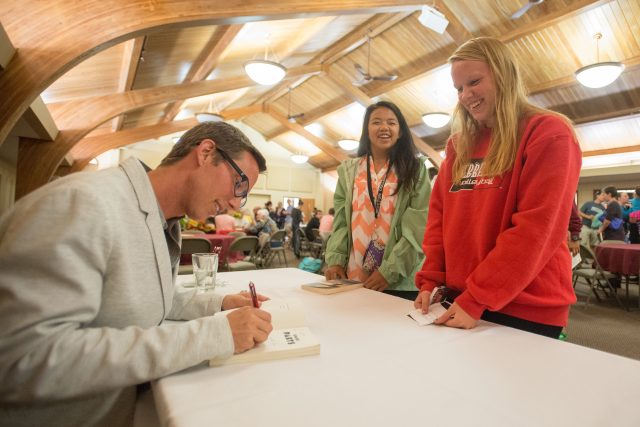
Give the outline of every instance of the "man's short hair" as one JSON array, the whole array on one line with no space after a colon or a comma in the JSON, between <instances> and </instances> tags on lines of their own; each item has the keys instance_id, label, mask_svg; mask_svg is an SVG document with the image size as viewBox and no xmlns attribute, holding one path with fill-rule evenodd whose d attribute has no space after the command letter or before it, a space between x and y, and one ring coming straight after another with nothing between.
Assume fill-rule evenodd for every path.
<instances>
[{"instance_id":1,"label":"man's short hair","mask_svg":"<svg viewBox=\"0 0 640 427\"><path fill-rule=\"evenodd\" d=\"M617 188L613 186L608 186L603 189L603 192L615 198L617 198L618 195Z\"/></svg>"},{"instance_id":2,"label":"man's short hair","mask_svg":"<svg viewBox=\"0 0 640 427\"><path fill-rule=\"evenodd\" d=\"M249 152L254 158L258 165L259 172L266 172L266 162L263 156L252 144L245 134L235 127L225 122L206 122L197 125L183 134L170 152L162 161L160 166L165 166L173 164L185 157L197 146L205 139L211 139L216 143L216 147L222 150L234 159L238 159L244 151ZM213 158L215 166L224 159L216 154Z\"/></svg>"}]
</instances>

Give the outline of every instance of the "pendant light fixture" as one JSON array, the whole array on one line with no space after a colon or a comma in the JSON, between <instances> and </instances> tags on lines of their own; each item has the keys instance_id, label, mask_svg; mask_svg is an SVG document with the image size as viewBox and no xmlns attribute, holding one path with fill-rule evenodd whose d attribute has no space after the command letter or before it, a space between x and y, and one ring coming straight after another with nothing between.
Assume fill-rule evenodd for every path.
<instances>
[{"instance_id":1,"label":"pendant light fixture","mask_svg":"<svg viewBox=\"0 0 640 427\"><path fill-rule=\"evenodd\" d=\"M617 62L599 62L599 41L602 37L602 33L596 33L594 37L596 41L596 63L578 69L575 73L576 79L584 86L591 88L599 88L604 87L614 82L620 75L624 69L624 64Z\"/></svg>"},{"instance_id":2,"label":"pendant light fixture","mask_svg":"<svg viewBox=\"0 0 640 427\"><path fill-rule=\"evenodd\" d=\"M268 59L269 43L265 43L264 59L256 59L245 62L244 67L245 71L250 78L257 83L263 85L272 85L281 81L284 77L286 73L286 68L277 62Z\"/></svg>"},{"instance_id":3,"label":"pendant light fixture","mask_svg":"<svg viewBox=\"0 0 640 427\"><path fill-rule=\"evenodd\" d=\"M207 111L203 112L196 113L195 116L199 123L210 122L221 122L225 120L219 113L216 105L215 104L214 96L211 94Z\"/></svg>"},{"instance_id":4,"label":"pendant light fixture","mask_svg":"<svg viewBox=\"0 0 640 427\"><path fill-rule=\"evenodd\" d=\"M448 113L440 112L436 112L434 113L428 113L423 115L422 118L423 122L428 126L432 128L441 128L448 124L450 120L450 116Z\"/></svg>"},{"instance_id":5,"label":"pendant light fixture","mask_svg":"<svg viewBox=\"0 0 640 427\"><path fill-rule=\"evenodd\" d=\"M359 145L359 141L352 139L343 139L338 141L338 145L344 150L347 151L351 151L356 149Z\"/></svg>"},{"instance_id":6,"label":"pendant light fixture","mask_svg":"<svg viewBox=\"0 0 640 427\"><path fill-rule=\"evenodd\" d=\"M309 157L307 155L299 154L293 154L292 156L291 154L291 159L294 163L301 164L302 164L308 161Z\"/></svg>"}]
</instances>

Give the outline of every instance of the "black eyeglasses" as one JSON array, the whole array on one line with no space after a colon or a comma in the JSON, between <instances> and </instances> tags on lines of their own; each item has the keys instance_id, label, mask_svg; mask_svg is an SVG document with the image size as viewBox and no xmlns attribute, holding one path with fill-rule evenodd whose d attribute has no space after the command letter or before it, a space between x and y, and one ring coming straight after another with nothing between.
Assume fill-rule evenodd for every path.
<instances>
[{"instance_id":1,"label":"black eyeglasses","mask_svg":"<svg viewBox=\"0 0 640 427\"><path fill-rule=\"evenodd\" d=\"M249 187L249 182L248 178L235 162L231 158L229 155L222 150L216 147L217 150L224 159L237 173L240 177L240 180L236 180L234 186L234 196L240 198L241 198L240 208L246 204Z\"/></svg>"}]
</instances>

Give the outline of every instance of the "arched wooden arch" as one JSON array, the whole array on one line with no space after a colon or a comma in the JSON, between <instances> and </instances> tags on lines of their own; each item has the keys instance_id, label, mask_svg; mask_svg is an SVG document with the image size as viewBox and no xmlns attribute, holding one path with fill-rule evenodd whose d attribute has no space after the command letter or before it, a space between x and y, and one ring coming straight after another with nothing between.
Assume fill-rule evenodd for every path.
<instances>
[{"instance_id":1,"label":"arched wooden arch","mask_svg":"<svg viewBox=\"0 0 640 427\"><path fill-rule=\"evenodd\" d=\"M415 0L330 0L326 1L274 0L267 2L256 0L228 1L194 0L89 0L81 2L71 2L64 0L23 0L19 2L0 2L0 20L17 52L0 77L0 143L4 141L23 113L41 92L67 71L90 56L126 40L161 29L174 26L220 25L271 19L279 19L333 14L390 12L419 9L421 1Z\"/></svg>"},{"instance_id":2,"label":"arched wooden arch","mask_svg":"<svg viewBox=\"0 0 640 427\"><path fill-rule=\"evenodd\" d=\"M116 93L50 105L50 107L60 132L54 141L45 141L23 140L19 147L20 164L29 165L29 170L19 169L17 173L16 196L18 198L48 182L64 158L84 136L102 124L116 116L147 106L236 89L253 86L255 82L245 76L225 79L207 80L175 85L156 87L121 93ZM321 67L316 65L296 67L288 70L287 78L294 78L302 74L321 72Z\"/></svg>"},{"instance_id":3,"label":"arched wooden arch","mask_svg":"<svg viewBox=\"0 0 640 427\"><path fill-rule=\"evenodd\" d=\"M233 2L194 0L131 0L126 2L115 0L87 0L80 4L61 0L52 0L46 3L35 0L25 0L19 3L1 2L0 17L17 52L0 77L0 92L7 95L0 98L0 144L4 141L30 103L49 85L71 68L92 55L128 39L173 26L219 25L270 19L279 19L331 14L392 12L418 9L420 4L417 0L334 0L323 2L314 2L295 0L275 0L267 3L256 0ZM95 119L91 126L82 126L82 130L74 127L62 129L55 143L23 139L20 145L20 166L29 165L28 183L19 176L16 191L17 198L45 183L75 142L81 139L89 131L102 123Z\"/></svg>"}]
</instances>

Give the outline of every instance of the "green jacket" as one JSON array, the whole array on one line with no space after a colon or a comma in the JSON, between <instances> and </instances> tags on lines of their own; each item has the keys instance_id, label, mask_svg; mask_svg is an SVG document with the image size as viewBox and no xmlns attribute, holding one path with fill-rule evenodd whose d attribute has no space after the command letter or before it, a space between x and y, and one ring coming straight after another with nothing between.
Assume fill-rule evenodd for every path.
<instances>
[{"instance_id":1,"label":"green jacket","mask_svg":"<svg viewBox=\"0 0 640 427\"><path fill-rule=\"evenodd\" d=\"M412 191L408 192L403 188L399 192L396 201L395 212L392 220L389 239L386 245L382 263L379 270L388 283L390 290L396 290L415 291L414 277L416 273L422 266L424 259L422 245L426 224L431 185L427 176L426 167L420 167L419 179ZM335 213L332 234L327 244L325 258L327 265L340 265L346 268L352 245L351 227L353 186L360 158L344 161L338 168L338 181L334 197L334 205Z\"/></svg>"}]
</instances>

